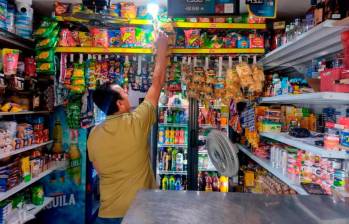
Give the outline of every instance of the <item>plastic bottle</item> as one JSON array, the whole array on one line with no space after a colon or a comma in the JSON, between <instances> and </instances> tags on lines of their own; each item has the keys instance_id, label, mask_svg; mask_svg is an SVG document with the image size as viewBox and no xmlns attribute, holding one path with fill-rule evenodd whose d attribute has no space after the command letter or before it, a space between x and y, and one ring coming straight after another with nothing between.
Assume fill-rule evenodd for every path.
<instances>
[{"instance_id":1,"label":"plastic bottle","mask_svg":"<svg viewBox=\"0 0 349 224\"><path fill-rule=\"evenodd\" d=\"M170 130L171 129L167 128L165 130L165 144L170 144Z\"/></svg>"},{"instance_id":2,"label":"plastic bottle","mask_svg":"<svg viewBox=\"0 0 349 224\"><path fill-rule=\"evenodd\" d=\"M169 190L175 190L175 181L176 181L174 176L172 174L169 180Z\"/></svg>"},{"instance_id":3,"label":"plastic bottle","mask_svg":"<svg viewBox=\"0 0 349 224\"><path fill-rule=\"evenodd\" d=\"M220 192L228 192L229 188L228 181L228 177L222 176L221 176L219 180L220 184Z\"/></svg>"},{"instance_id":4,"label":"plastic bottle","mask_svg":"<svg viewBox=\"0 0 349 224\"><path fill-rule=\"evenodd\" d=\"M205 176L203 172L200 172L199 174L198 187L199 191L205 191L206 182L205 180Z\"/></svg>"},{"instance_id":5,"label":"plastic bottle","mask_svg":"<svg viewBox=\"0 0 349 224\"><path fill-rule=\"evenodd\" d=\"M173 128L174 129L170 129L170 135L171 143L169 144L174 144L175 142L175 129Z\"/></svg>"},{"instance_id":6,"label":"plastic bottle","mask_svg":"<svg viewBox=\"0 0 349 224\"><path fill-rule=\"evenodd\" d=\"M163 113L164 119L164 121L163 121L165 124L168 123L167 114L167 109L164 109Z\"/></svg>"},{"instance_id":7,"label":"plastic bottle","mask_svg":"<svg viewBox=\"0 0 349 224\"><path fill-rule=\"evenodd\" d=\"M164 112L162 109L159 114L159 123L164 123Z\"/></svg>"},{"instance_id":8,"label":"plastic bottle","mask_svg":"<svg viewBox=\"0 0 349 224\"><path fill-rule=\"evenodd\" d=\"M169 189L168 184L169 186L169 183L167 175L165 175L162 180L162 190L168 190Z\"/></svg>"},{"instance_id":9,"label":"plastic bottle","mask_svg":"<svg viewBox=\"0 0 349 224\"><path fill-rule=\"evenodd\" d=\"M205 191L210 192L212 191L212 180L211 176L207 173L206 172L205 182L206 180Z\"/></svg>"},{"instance_id":10,"label":"plastic bottle","mask_svg":"<svg viewBox=\"0 0 349 224\"><path fill-rule=\"evenodd\" d=\"M184 144L184 129L180 129L179 132L179 144Z\"/></svg>"},{"instance_id":11,"label":"plastic bottle","mask_svg":"<svg viewBox=\"0 0 349 224\"><path fill-rule=\"evenodd\" d=\"M176 123L181 123L181 114L180 116L181 112L179 110L176 114Z\"/></svg>"},{"instance_id":12,"label":"plastic bottle","mask_svg":"<svg viewBox=\"0 0 349 224\"><path fill-rule=\"evenodd\" d=\"M184 144L187 145L188 143L188 132L186 128L184 131Z\"/></svg>"},{"instance_id":13,"label":"plastic bottle","mask_svg":"<svg viewBox=\"0 0 349 224\"><path fill-rule=\"evenodd\" d=\"M177 150L175 147L172 151L172 166L171 164L172 171L176 171L176 162L177 154Z\"/></svg>"},{"instance_id":14,"label":"plastic bottle","mask_svg":"<svg viewBox=\"0 0 349 224\"><path fill-rule=\"evenodd\" d=\"M167 155L168 155L167 159L168 167L167 171L171 171L172 170L171 165L172 167L172 148L167 148Z\"/></svg>"},{"instance_id":15,"label":"plastic bottle","mask_svg":"<svg viewBox=\"0 0 349 224\"><path fill-rule=\"evenodd\" d=\"M159 127L159 132L158 137L159 135L159 140L158 140L160 145L165 144L165 129L163 127Z\"/></svg>"},{"instance_id":16,"label":"plastic bottle","mask_svg":"<svg viewBox=\"0 0 349 224\"><path fill-rule=\"evenodd\" d=\"M173 111L169 110L167 112L167 123L172 123L172 112Z\"/></svg>"},{"instance_id":17,"label":"plastic bottle","mask_svg":"<svg viewBox=\"0 0 349 224\"><path fill-rule=\"evenodd\" d=\"M182 188L181 178L179 177L176 178L175 186L175 190L181 190Z\"/></svg>"},{"instance_id":18,"label":"plastic bottle","mask_svg":"<svg viewBox=\"0 0 349 224\"><path fill-rule=\"evenodd\" d=\"M176 170L179 171L183 171L183 154L179 152L178 154L177 152L176 159Z\"/></svg>"},{"instance_id":19,"label":"plastic bottle","mask_svg":"<svg viewBox=\"0 0 349 224\"><path fill-rule=\"evenodd\" d=\"M184 149L183 160L183 170L186 171L187 171L187 154L186 149Z\"/></svg>"},{"instance_id":20,"label":"plastic bottle","mask_svg":"<svg viewBox=\"0 0 349 224\"><path fill-rule=\"evenodd\" d=\"M180 122L178 123L184 123L182 124L186 123L184 113L185 112L181 111L179 117Z\"/></svg>"},{"instance_id":21,"label":"plastic bottle","mask_svg":"<svg viewBox=\"0 0 349 224\"><path fill-rule=\"evenodd\" d=\"M212 179L212 191L218 192L219 190L219 180L216 173L214 173Z\"/></svg>"},{"instance_id":22,"label":"plastic bottle","mask_svg":"<svg viewBox=\"0 0 349 224\"><path fill-rule=\"evenodd\" d=\"M162 171L164 168L164 162L163 157L164 159L164 153L165 153L163 148L160 148L159 153L159 164L158 166L160 171Z\"/></svg>"},{"instance_id":23,"label":"plastic bottle","mask_svg":"<svg viewBox=\"0 0 349 224\"><path fill-rule=\"evenodd\" d=\"M174 144L180 144L179 141L179 130L177 129L175 129L175 133Z\"/></svg>"}]
</instances>

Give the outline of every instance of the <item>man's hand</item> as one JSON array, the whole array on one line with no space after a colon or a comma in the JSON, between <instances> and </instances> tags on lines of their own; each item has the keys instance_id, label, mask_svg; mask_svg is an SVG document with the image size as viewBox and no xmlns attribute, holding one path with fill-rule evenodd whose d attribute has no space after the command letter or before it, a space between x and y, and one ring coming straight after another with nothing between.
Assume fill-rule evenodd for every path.
<instances>
[{"instance_id":1,"label":"man's hand","mask_svg":"<svg viewBox=\"0 0 349 224\"><path fill-rule=\"evenodd\" d=\"M167 65L168 43L168 37L165 33L161 32L159 32L156 42L157 52L156 50L157 55L156 56L155 67L153 76L152 85L149 89L146 96L146 99L152 103L154 107L157 107L161 89L165 81L166 69Z\"/></svg>"}]
</instances>

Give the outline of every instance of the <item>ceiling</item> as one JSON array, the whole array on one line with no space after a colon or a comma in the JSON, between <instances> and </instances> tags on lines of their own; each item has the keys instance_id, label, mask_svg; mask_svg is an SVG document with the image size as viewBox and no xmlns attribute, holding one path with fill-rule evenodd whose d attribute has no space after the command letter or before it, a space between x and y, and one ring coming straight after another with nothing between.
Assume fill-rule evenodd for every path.
<instances>
[{"instance_id":1,"label":"ceiling","mask_svg":"<svg viewBox=\"0 0 349 224\"><path fill-rule=\"evenodd\" d=\"M295 17L304 15L306 11L310 8L310 0L279 0L278 5L278 18L284 18ZM33 0L33 6L35 11L40 14L45 15L50 15L53 9L54 0ZM133 2L139 5L144 5L150 2L154 2L163 5L167 5L167 0L112 0L112 2ZM246 12L245 0L240 0L241 4L240 11L242 12ZM62 0L62 2L76 3L80 3L82 0ZM176 0L171 0L174 1Z\"/></svg>"}]
</instances>

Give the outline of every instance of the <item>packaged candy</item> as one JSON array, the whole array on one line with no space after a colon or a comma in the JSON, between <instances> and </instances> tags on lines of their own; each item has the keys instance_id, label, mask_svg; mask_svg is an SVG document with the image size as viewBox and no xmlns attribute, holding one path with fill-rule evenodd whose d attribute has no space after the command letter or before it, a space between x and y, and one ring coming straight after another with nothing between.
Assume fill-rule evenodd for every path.
<instances>
[{"instance_id":1,"label":"packaged candy","mask_svg":"<svg viewBox=\"0 0 349 224\"><path fill-rule=\"evenodd\" d=\"M110 15L116 17L120 17L121 15L121 7L120 3L115 3L111 5L110 8Z\"/></svg>"},{"instance_id":2,"label":"packaged candy","mask_svg":"<svg viewBox=\"0 0 349 224\"><path fill-rule=\"evenodd\" d=\"M135 30L135 37L136 43L135 45L139 47L141 47L143 45L145 37L145 33L144 29L140 28L141 27L136 27Z\"/></svg>"},{"instance_id":3,"label":"packaged candy","mask_svg":"<svg viewBox=\"0 0 349 224\"><path fill-rule=\"evenodd\" d=\"M227 34L227 35L223 37L223 44L224 48L236 48L237 36L237 34L235 33L231 33Z\"/></svg>"},{"instance_id":4,"label":"packaged candy","mask_svg":"<svg viewBox=\"0 0 349 224\"><path fill-rule=\"evenodd\" d=\"M121 34L121 40L123 44L122 46L125 47L133 47L135 44L135 27L122 27L120 28Z\"/></svg>"},{"instance_id":5,"label":"packaged candy","mask_svg":"<svg viewBox=\"0 0 349 224\"><path fill-rule=\"evenodd\" d=\"M26 57L24 62L25 64L25 75L29 77L35 77L36 75L36 65L35 61L33 57Z\"/></svg>"},{"instance_id":6,"label":"packaged candy","mask_svg":"<svg viewBox=\"0 0 349 224\"><path fill-rule=\"evenodd\" d=\"M6 48L2 49L2 57L3 69L3 73L6 75L14 75L17 73L18 61L20 51L16 49L11 49Z\"/></svg>"},{"instance_id":7,"label":"packaged candy","mask_svg":"<svg viewBox=\"0 0 349 224\"><path fill-rule=\"evenodd\" d=\"M208 18L204 17L200 17L198 18L199 22L204 23L210 23L211 19L210 21L210 18L206 17Z\"/></svg>"},{"instance_id":8,"label":"packaged candy","mask_svg":"<svg viewBox=\"0 0 349 224\"><path fill-rule=\"evenodd\" d=\"M33 34L34 37L39 38L48 38L58 25L58 22L49 20L50 19L44 19L40 26Z\"/></svg>"},{"instance_id":9,"label":"packaged candy","mask_svg":"<svg viewBox=\"0 0 349 224\"><path fill-rule=\"evenodd\" d=\"M104 29L102 29L94 27L95 28L91 28L90 32L92 37L92 46L95 47L103 47L107 48L109 46L108 39L108 30Z\"/></svg>"},{"instance_id":10,"label":"packaged candy","mask_svg":"<svg viewBox=\"0 0 349 224\"><path fill-rule=\"evenodd\" d=\"M259 36L256 34L251 34L249 35L250 45L249 43L250 48L264 48L264 40L263 36Z\"/></svg>"},{"instance_id":11,"label":"packaged candy","mask_svg":"<svg viewBox=\"0 0 349 224\"><path fill-rule=\"evenodd\" d=\"M238 35L237 44L237 48L249 48L249 42L247 37L239 36Z\"/></svg>"},{"instance_id":12,"label":"packaged candy","mask_svg":"<svg viewBox=\"0 0 349 224\"><path fill-rule=\"evenodd\" d=\"M121 31L119 30L110 30L108 31L109 45L111 47L121 47L122 43L121 40Z\"/></svg>"},{"instance_id":13,"label":"packaged candy","mask_svg":"<svg viewBox=\"0 0 349 224\"><path fill-rule=\"evenodd\" d=\"M64 3L57 1L56 0L54 5L55 7L55 16L60 16L68 12L69 11L69 7L72 5L68 3Z\"/></svg>"},{"instance_id":14,"label":"packaged candy","mask_svg":"<svg viewBox=\"0 0 349 224\"><path fill-rule=\"evenodd\" d=\"M92 45L92 39L89 33L88 32L84 32L80 31L78 32L79 42L81 47L91 47Z\"/></svg>"},{"instance_id":15,"label":"packaged candy","mask_svg":"<svg viewBox=\"0 0 349 224\"><path fill-rule=\"evenodd\" d=\"M42 73L53 74L55 71L55 67L53 62L46 62L42 63L37 63L37 67L36 69L38 73Z\"/></svg>"},{"instance_id":16,"label":"packaged candy","mask_svg":"<svg viewBox=\"0 0 349 224\"><path fill-rule=\"evenodd\" d=\"M50 38L44 39L40 41L36 44L36 50L41 50L50 48L54 48L56 45L58 41L58 38L56 37L52 37L54 38Z\"/></svg>"},{"instance_id":17,"label":"packaged candy","mask_svg":"<svg viewBox=\"0 0 349 224\"><path fill-rule=\"evenodd\" d=\"M121 5L121 17L124 18L132 19L136 18L137 14L137 8L135 4L133 3L125 2L120 3Z\"/></svg>"},{"instance_id":18,"label":"packaged candy","mask_svg":"<svg viewBox=\"0 0 349 224\"><path fill-rule=\"evenodd\" d=\"M70 30L68 29L62 29L60 33L59 44L59 46L64 47L75 47L77 45L74 39Z\"/></svg>"},{"instance_id":19,"label":"packaged candy","mask_svg":"<svg viewBox=\"0 0 349 224\"><path fill-rule=\"evenodd\" d=\"M72 31L71 34L73 39L76 44L76 46L80 46L79 33L78 31Z\"/></svg>"},{"instance_id":20,"label":"packaged candy","mask_svg":"<svg viewBox=\"0 0 349 224\"><path fill-rule=\"evenodd\" d=\"M193 29L189 30L184 30L185 38L185 46L189 48L200 48L201 44L200 29Z\"/></svg>"},{"instance_id":21,"label":"packaged candy","mask_svg":"<svg viewBox=\"0 0 349 224\"><path fill-rule=\"evenodd\" d=\"M80 64L76 63L75 65L74 63L74 69L73 74L71 78L71 84L70 89L72 93L77 94L82 94L85 90L85 83L84 68L84 64Z\"/></svg>"},{"instance_id":22,"label":"packaged candy","mask_svg":"<svg viewBox=\"0 0 349 224\"><path fill-rule=\"evenodd\" d=\"M36 56L35 58L37 62L53 62L54 60L54 50L52 49L44 51L38 51L36 52Z\"/></svg>"}]
</instances>

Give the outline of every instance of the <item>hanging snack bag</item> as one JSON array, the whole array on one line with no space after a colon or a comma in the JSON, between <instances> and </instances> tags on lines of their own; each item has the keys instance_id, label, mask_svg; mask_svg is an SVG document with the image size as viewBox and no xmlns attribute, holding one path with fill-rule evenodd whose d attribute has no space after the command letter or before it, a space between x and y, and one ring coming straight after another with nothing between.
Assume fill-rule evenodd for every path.
<instances>
[{"instance_id":1,"label":"hanging snack bag","mask_svg":"<svg viewBox=\"0 0 349 224\"><path fill-rule=\"evenodd\" d=\"M84 66L85 65L76 63L75 65L74 63L74 69L73 74L71 78L71 84L70 89L72 93L77 94L82 94L85 90L85 81L84 70Z\"/></svg>"},{"instance_id":2,"label":"hanging snack bag","mask_svg":"<svg viewBox=\"0 0 349 224\"><path fill-rule=\"evenodd\" d=\"M91 28L90 32L92 37L92 46L95 47L103 47L107 48L109 45L108 34L108 30L104 29L102 29L94 27L95 28Z\"/></svg>"},{"instance_id":3,"label":"hanging snack bag","mask_svg":"<svg viewBox=\"0 0 349 224\"><path fill-rule=\"evenodd\" d=\"M2 50L2 57L3 69L3 73L6 75L15 75L17 72L18 63L19 55L20 51L16 49L11 49L5 48L3 49Z\"/></svg>"},{"instance_id":4,"label":"hanging snack bag","mask_svg":"<svg viewBox=\"0 0 349 224\"><path fill-rule=\"evenodd\" d=\"M121 17L124 18L132 19L136 18L137 14L137 8L135 4L133 3L124 2L120 3L121 5Z\"/></svg>"},{"instance_id":5,"label":"hanging snack bag","mask_svg":"<svg viewBox=\"0 0 349 224\"><path fill-rule=\"evenodd\" d=\"M55 1L54 5L55 7L55 16L60 16L68 12L69 8L72 5L68 3L62 3L58 1Z\"/></svg>"},{"instance_id":6,"label":"hanging snack bag","mask_svg":"<svg viewBox=\"0 0 349 224\"><path fill-rule=\"evenodd\" d=\"M200 48L201 44L200 29L192 29L190 30L184 30L185 38L185 43L186 47L191 48Z\"/></svg>"},{"instance_id":7,"label":"hanging snack bag","mask_svg":"<svg viewBox=\"0 0 349 224\"><path fill-rule=\"evenodd\" d=\"M55 73L55 69L54 62L45 62L43 63L37 63L37 69L36 67L37 73L44 73L51 74Z\"/></svg>"},{"instance_id":8,"label":"hanging snack bag","mask_svg":"<svg viewBox=\"0 0 349 224\"><path fill-rule=\"evenodd\" d=\"M263 36L260 36L256 34L251 34L249 35L249 39L250 43L249 44L250 48L264 48L264 40Z\"/></svg>"},{"instance_id":9,"label":"hanging snack bag","mask_svg":"<svg viewBox=\"0 0 349 224\"><path fill-rule=\"evenodd\" d=\"M122 47L132 47L134 46L136 41L135 40L135 27L122 27L120 28L121 34Z\"/></svg>"},{"instance_id":10,"label":"hanging snack bag","mask_svg":"<svg viewBox=\"0 0 349 224\"><path fill-rule=\"evenodd\" d=\"M57 37L53 37L51 38L47 38L39 41L36 45L36 50L41 50L50 48L54 48L56 45L58 41L58 38Z\"/></svg>"},{"instance_id":11,"label":"hanging snack bag","mask_svg":"<svg viewBox=\"0 0 349 224\"><path fill-rule=\"evenodd\" d=\"M79 31L78 33L79 43L81 47L91 47L92 45L92 39L90 33L86 32Z\"/></svg>"},{"instance_id":12,"label":"hanging snack bag","mask_svg":"<svg viewBox=\"0 0 349 224\"><path fill-rule=\"evenodd\" d=\"M241 86L244 87L242 88L248 87L252 84L253 84L254 81L252 77L252 72L250 66L245 62L241 62L243 63L239 63L236 67L236 70L240 79Z\"/></svg>"},{"instance_id":13,"label":"hanging snack bag","mask_svg":"<svg viewBox=\"0 0 349 224\"><path fill-rule=\"evenodd\" d=\"M24 62L25 64L25 75L29 77L35 77L36 75L36 63L33 57L26 57Z\"/></svg>"},{"instance_id":14,"label":"hanging snack bag","mask_svg":"<svg viewBox=\"0 0 349 224\"><path fill-rule=\"evenodd\" d=\"M54 49L50 49L50 50L41 51L37 51L36 54L35 60L38 62L53 62L54 60L54 53L55 55Z\"/></svg>"},{"instance_id":15,"label":"hanging snack bag","mask_svg":"<svg viewBox=\"0 0 349 224\"><path fill-rule=\"evenodd\" d=\"M121 47L122 44L121 39L121 33L119 29L115 30L110 30L108 31L109 45L111 47Z\"/></svg>"},{"instance_id":16,"label":"hanging snack bag","mask_svg":"<svg viewBox=\"0 0 349 224\"><path fill-rule=\"evenodd\" d=\"M135 30L135 38L136 44L134 44L138 47L144 46L143 45L145 37L145 33L144 29L140 28L141 27L136 27Z\"/></svg>"},{"instance_id":17,"label":"hanging snack bag","mask_svg":"<svg viewBox=\"0 0 349 224\"><path fill-rule=\"evenodd\" d=\"M44 19L40 26L33 34L34 37L37 38L48 38L58 25L58 22L56 21L52 21L49 19Z\"/></svg>"}]
</instances>

